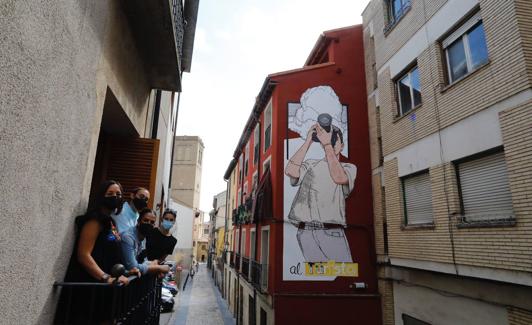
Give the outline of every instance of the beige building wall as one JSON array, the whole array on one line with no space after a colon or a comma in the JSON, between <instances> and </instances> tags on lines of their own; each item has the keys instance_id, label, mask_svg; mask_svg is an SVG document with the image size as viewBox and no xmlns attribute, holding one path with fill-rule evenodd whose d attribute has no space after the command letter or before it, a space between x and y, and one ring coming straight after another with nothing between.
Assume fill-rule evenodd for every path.
<instances>
[{"instance_id":1,"label":"beige building wall","mask_svg":"<svg viewBox=\"0 0 532 325\"><path fill-rule=\"evenodd\" d=\"M5 190L0 201L11 217L5 215L0 232L1 243L0 259L5 269L0 276L0 318L4 324L48 324L52 322L59 291L53 289L53 281L63 281L74 242L74 217L85 212L88 202L102 117L106 96L112 93L137 136L144 137L151 132L149 118L153 109L154 93L148 83L144 67L120 0L94 2L72 1L68 2L48 1L34 2L4 1L0 9L2 37L0 75L2 79L0 83L0 114L4 122L0 132L0 150L4 153L1 160L0 183Z\"/></svg>"},{"instance_id":2,"label":"beige building wall","mask_svg":"<svg viewBox=\"0 0 532 325\"><path fill-rule=\"evenodd\" d=\"M498 310L497 318L504 314L507 324L532 323L532 305L511 295L532 285L532 196L532 155L532 71L531 2L486 0L475 1L413 0L409 9L394 27L387 29L386 1L372 0L363 14L365 52L374 201L376 249L381 268L379 272L384 324L402 324L397 304L410 294L417 298L428 293L390 285L396 269L430 271L457 276L453 285L459 286L464 276L506 283L505 292L509 297L503 302L511 306L507 312L497 307L492 296L484 300L487 310ZM503 148L507 168L515 222L489 226L462 226L460 216L460 195L454 161L497 147ZM446 64L441 41L476 10L480 11L486 37L489 62L450 86L446 74ZM420 227L405 226L404 204L401 178L428 169L431 185L433 224ZM420 74L422 104L401 117L398 113L398 101L395 82L405 69L416 64ZM488 282L480 282L464 295L477 301L489 287ZM434 324L454 324L448 319L440 319L433 313ZM433 276L427 284L435 288L442 280ZM427 305L415 308L428 308L432 298L426 298ZM413 278L406 276L402 279L411 282Z\"/></svg>"},{"instance_id":3,"label":"beige building wall","mask_svg":"<svg viewBox=\"0 0 532 325\"><path fill-rule=\"evenodd\" d=\"M174 147L174 157L172 173L171 192L171 198L175 201L195 209L199 209L199 204L201 188L202 165L204 145L201 139L196 136L176 136Z\"/></svg>"}]
</instances>

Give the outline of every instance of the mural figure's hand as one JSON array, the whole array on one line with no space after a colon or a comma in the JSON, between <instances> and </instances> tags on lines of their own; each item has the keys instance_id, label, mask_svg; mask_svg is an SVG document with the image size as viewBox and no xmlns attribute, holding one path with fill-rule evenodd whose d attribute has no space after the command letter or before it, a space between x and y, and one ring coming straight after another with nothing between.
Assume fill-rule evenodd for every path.
<instances>
[{"instance_id":1,"label":"mural figure's hand","mask_svg":"<svg viewBox=\"0 0 532 325\"><path fill-rule=\"evenodd\" d=\"M315 124L308 130L307 135L305 141L309 143L312 142L313 134L316 133L316 126L319 124Z\"/></svg>"},{"instance_id":2,"label":"mural figure's hand","mask_svg":"<svg viewBox=\"0 0 532 325\"><path fill-rule=\"evenodd\" d=\"M333 132L328 132L324 129L318 124L316 124L315 129L317 133L317 137L318 139L324 148L327 145L331 145L332 133Z\"/></svg>"}]
</instances>

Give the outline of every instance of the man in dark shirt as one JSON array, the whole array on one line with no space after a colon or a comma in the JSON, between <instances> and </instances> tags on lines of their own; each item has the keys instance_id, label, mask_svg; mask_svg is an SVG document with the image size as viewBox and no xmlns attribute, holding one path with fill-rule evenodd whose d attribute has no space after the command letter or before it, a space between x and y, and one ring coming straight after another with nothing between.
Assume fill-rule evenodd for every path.
<instances>
[{"instance_id":1,"label":"man in dark shirt","mask_svg":"<svg viewBox=\"0 0 532 325\"><path fill-rule=\"evenodd\" d=\"M178 240L169 232L174 225L176 220L176 211L168 209L164 211L158 228L154 228L151 233L147 236L146 251L148 260L153 260L164 261L168 255L171 255Z\"/></svg>"}]
</instances>

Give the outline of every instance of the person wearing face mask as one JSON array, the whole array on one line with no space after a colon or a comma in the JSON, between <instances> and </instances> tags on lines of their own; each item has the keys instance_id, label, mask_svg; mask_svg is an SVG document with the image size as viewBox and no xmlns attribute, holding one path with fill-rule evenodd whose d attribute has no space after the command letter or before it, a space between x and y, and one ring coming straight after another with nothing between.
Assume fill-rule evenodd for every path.
<instances>
[{"instance_id":1,"label":"person wearing face mask","mask_svg":"<svg viewBox=\"0 0 532 325\"><path fill-rule=\"evenodd\" d=\"M136 226L139 215L139 211L147 207L148 202L150 197L150 193L147 189L140 187L133 189L131 194L130 201L123 204L123 208L117 213L112 215L113 218L117 226L119 233L121 233L127 230L132 227Z\"/></svg>"},{"instance_id":2,"label":"person wearing face mask","mask_svg":"<svg viewBox=\"0 0 532 325\"><path fill-rule=\"evenodd\" d=\"M168 255L172 254L177 241L177 239L169 232L175 224L176 218L176 211L168 209L163 213L159 227L154 229L148 236L146 240L146 251L148 260L153 260L164 261Z\"/></svg>"},{"instance_id":3,"label":"person wearing face mask","mask_svg":"<svg viewBox=\"0 0 532 325\"><path fill-rule=\"evenodd\" d=\"M153 230L156 219L154 212L148 208L140 210L138 221L136 226L128 229L120 234L122 239L121 246L124 259L124 264L127 269L134 268L139 269L141 274L145 274L149 273L154 274L164 274L169 272L169 267L166 265L159 265L157 261L148 261L143 258L138 258L141 253L145 248L145 239Z\"/></svg>"},{"instance_id":4,"label":"person wearing face mask","mask_svg":"<svg viewBox=\"0 0 532 325\"><path fill-rule=\"evenodd\" d=\"M120 244L122 239L110 214L120 212L122 206L122 187L118 182L110 180L102 183L96 196L94 205L84 215L77 217L75 221L76 229L76 237L72 254L65 278L65 282L95 282L128 284L128 278L124 275L116 279L110 275L112 267L116 264L123 264ZM80 287L70 293L70 296L62 294L58 305L57 317L69 311L61 309L70 304L70 317L74 323L84 323L90 320L96 322L109 320L111 316L112 294L107 287ZM88 316L87 307L91 296L95 302L93 312ZM137 269L129 268L129 275L138 273ZM57 324L62 323L58 319Z\"/></svg>"}]
</instances>

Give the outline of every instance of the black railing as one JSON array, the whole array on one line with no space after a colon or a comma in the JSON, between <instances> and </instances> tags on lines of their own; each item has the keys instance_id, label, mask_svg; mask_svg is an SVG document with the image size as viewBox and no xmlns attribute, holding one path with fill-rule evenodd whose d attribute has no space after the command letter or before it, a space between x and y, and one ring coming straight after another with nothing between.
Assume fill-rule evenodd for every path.
<instances>
[{"instance_id":1,"label":"black railing","mask_svg":"<svg viewBox=\"0 0 532 325\"><path fill-rule=\"evenodd\" d=\"M235 266L235 253L231 251L230 253L229 251L229 264L231 268L234 268Z\"/></svg>"},{"instance_id":2,"label":"black railing","mask_svg":"<svg viewBox=\"0 0 532 325\"><path fill-rule=\"evenodd\" d=\"M251 260L250 265L251 263L250 280L250 281L255 287L260 289L261 285L261 279L262 265L259 263L253 260Z\"/></svg>"},{"instance_id":3,"label":"black railing","mask_svg":"<svg viewBox=\"0 0 532 325\"><path fill-rule=\"evenodd\" d=\"M88 282L54 282L54 288L61 288L61 297L56 312L54 324L92 324L106 322L114 324L159 324L159 320L161 305L161 282L155 275L145 275L140 278L130 277L130 283L126 285Z\"/></svg>"},{"instance_id":4,"label":"black railing","mask_svg":"<svg viewBox=\"0 0 532 325\"><path fill-rule=\"evenodd\" d=\"M180 59L182 56L183 46L184 32L185 26L183 12L183 7L182 0L172 0L172 10L174 25L175 31L174 29L174 34L176 46Z\"/></svg>"},{"instance_id":5,"label":"black railing","mask_svg":"<svg viewBox=\"0 0 532 325\"><path fill-rule=\"evenodd\" d=\"M234 268L238 271L240 271L241 265L241 258L240 254L236 253L235 254L235 263Z\"/></svg>"},{"instance_id":6,"label":"black railing","mask_svg":"<svg viewBox=\"0 0 532 325\"><path fill-rule=\"evenodd\" d=\"M242 262L242 267L241 272L245 279L249 279L249 258L245 257L243 257L241 258Z\"/></svg>"}]
</instances>

